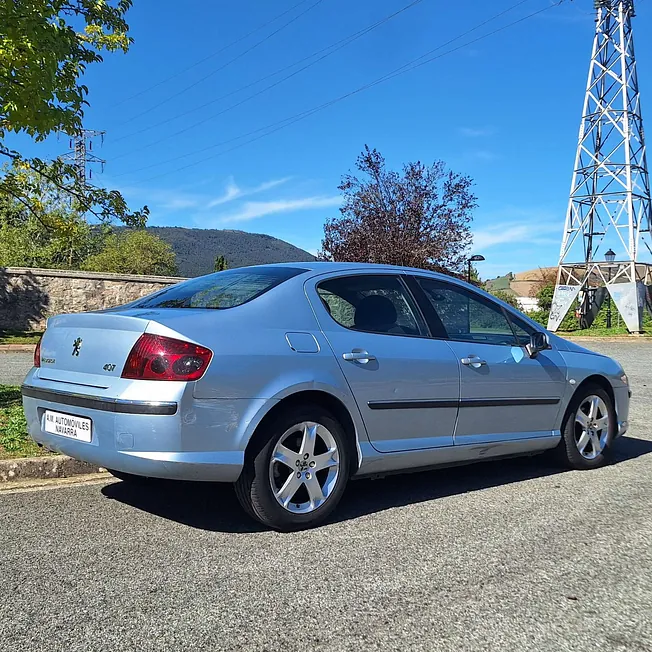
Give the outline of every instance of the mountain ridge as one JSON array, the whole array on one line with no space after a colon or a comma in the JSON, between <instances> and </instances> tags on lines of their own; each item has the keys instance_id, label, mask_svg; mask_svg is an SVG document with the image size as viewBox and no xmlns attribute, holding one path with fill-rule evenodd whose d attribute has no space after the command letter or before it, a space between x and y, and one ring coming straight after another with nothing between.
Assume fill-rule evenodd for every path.
<instances>
[{"instance_id":1,"label":"mountain ridge","mask_svg":"<svg viewBox=\"0 0 652 652\"><path fill-rule=\"evenodd\" d=\"M266 234L260 234L230 229L209 229L178 227L160 227L152 226L147 229L169 244L175 252L180 276L193 277L213 272L215 258L220 255L225 256L229 268L284 262L303 262L316 260L312 254L285 241Z\"/></svg>"}]
</instances>

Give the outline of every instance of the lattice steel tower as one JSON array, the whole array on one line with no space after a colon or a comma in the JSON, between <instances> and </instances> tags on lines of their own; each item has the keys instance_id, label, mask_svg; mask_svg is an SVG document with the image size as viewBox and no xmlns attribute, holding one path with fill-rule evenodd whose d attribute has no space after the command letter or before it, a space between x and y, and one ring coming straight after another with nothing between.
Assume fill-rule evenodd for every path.
<instances>
[{"instance_id":1,"label":"lattice steel tower","mask_svg":"<svg viewBox=\"0 0 652 652\"><path fill-rule=\"evenodd\" d=\"M92 153L93 143L93 138L99 137L103 140L105 133L104 131L90 130L83 129L79 135L73 137L70 142L70 151L60 157L62 160L71 161L73 166L76 168L79 179L85 182L92 177L92 169L88 168L88 164L100 164L103 170L106 161L96 156Z\"/></svg>"},{"instance_id":2,"label":"lattice steel tower","mask_svg":"<svg viewBox=\"0 0 652 652\"><path fill-rule=\"evenodd\" d=\"M557 283L548 325L549 330L556 330L570 307L579 299L580 319L586 327L591 324L608 291L630 332L641 332L647 287L652 283L652 266L644 261L652 261L652 219L649 182L632 27L635 0L594 0L597 14L595 35L569 204L560 256Z\"/></svg>"}]
</instances>

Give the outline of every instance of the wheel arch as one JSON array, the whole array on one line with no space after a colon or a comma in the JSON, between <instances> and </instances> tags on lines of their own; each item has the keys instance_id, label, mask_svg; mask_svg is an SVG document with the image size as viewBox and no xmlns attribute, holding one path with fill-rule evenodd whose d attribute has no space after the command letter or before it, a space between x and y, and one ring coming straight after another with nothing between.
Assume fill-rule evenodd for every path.
<instances>
[{"instance_id":1,"label":"wheel arch","mask_svg":"<svg viewBox=\"0 0 652 652\"><path fill-rule=\"evenodd\" d=\"M583 379L581 383L577 387L572 394L565 411L561 425L562 431L570 414L576 397L589 386L593 385L604 389L608 394L613 406L614 411L616 411L616 402L613 387L607 378L599 374L592 374Z\"/></svg>"},{"instance_id":2,"label":"wheel arch","mask_svg":"<svg viewBox=\"0 0 652 652\"><path fill-rule=\"evenodd\" d=\"M251 452L259 441L266 428L279 415L295 406L314 405L324 408L332 414L342 426L349 442L351 454L358 463L352 471L357 470L362 462L362 456L359 443L359 434L356 422L350 410L341 399L333 394L321 389L301 389L285 396L272 406L264 415L257 424L245 448L245 460L250 459Z\"/></svg>"}]
</instances>

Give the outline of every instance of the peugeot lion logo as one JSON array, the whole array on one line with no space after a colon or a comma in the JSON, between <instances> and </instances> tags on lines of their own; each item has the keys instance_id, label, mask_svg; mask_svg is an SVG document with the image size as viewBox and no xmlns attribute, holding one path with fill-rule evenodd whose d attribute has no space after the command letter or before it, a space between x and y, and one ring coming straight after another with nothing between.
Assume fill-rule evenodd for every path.
<instances>
[{"instance_id":1,"label":"peugeot lion logo","mask_svg":"<svg viewBox=\"0 0 652 652\"><path fill-rule=\"evenodd\" d=\"M73 343L72 357L73 356L79 356L79 353L82 345L83 339L78 337Z\"/></svg>"}]
</instances>

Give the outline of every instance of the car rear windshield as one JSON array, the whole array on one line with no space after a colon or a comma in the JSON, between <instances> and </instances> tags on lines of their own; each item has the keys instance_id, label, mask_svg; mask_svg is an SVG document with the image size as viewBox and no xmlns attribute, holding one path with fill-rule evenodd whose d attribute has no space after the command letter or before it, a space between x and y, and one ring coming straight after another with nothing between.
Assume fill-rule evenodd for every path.
<instances>
[{"instance_id":1,"label":"car rear windshield","mask_svg":"<svg viewBox=\"0 0 652 652\"><path fill-rule=\"evenodd\" d=\"M228 270L186 281L160 291L130 305L135 308L182 308L205 309L224 309L239 306L258 297L287 280L308 270L291 267L272 267L245 268Z\"/></svg>"}]
</instances>

